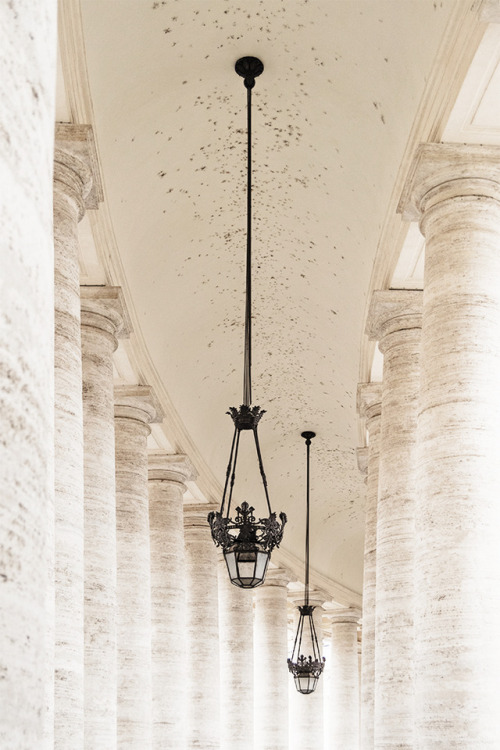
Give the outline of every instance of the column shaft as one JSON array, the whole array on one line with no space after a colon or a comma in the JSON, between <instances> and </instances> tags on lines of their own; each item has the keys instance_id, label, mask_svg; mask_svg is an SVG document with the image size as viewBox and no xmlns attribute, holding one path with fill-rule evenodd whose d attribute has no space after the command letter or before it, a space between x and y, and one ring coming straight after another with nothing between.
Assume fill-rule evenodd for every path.
<instances>
[{"instance_id":1,"label":"column shaft","mask_svg":"<svg viewBox=\"0 0 500 750\"><path fill-rule=\"evenodd\" d=\"M182 455L155 454L149 456L149 506L151 553L152 637L153 739L153 750L184 750L186 738L186 682L185 678L187 654L186 579L183 519L183 498L186 488L183 482L194 477L194 471L187 457Z\"/></svg>"},{"instance_id":2,"label":"column shaft","mask_svg":"<svg viewBox=\"0 0 500 750\"><path fill-rule=\"evenodd\" d=\"M78 238L77 225L84 212L84 202L91 185L91 173L84 160L72 153L71 144L63 143L56 148L54 170L55 333L55 634L54 747L62 750L83 748L83 664L84 638L83 615L83 430Z\"/></svg>"},{"instance_id":3,"label":"column shaft","mask_svg":"<svg viewBox=\"0 0 500 750\"><path fill-rule=\"evenodd\" d=\"M212 540L207 520L208 512L214 508L207 504L199 505L186 505L184 518L187 583L188 656L187 683L187 750L220 750L220 677L217 564L216 550Z\"/></svg>"},{"instance_id":4,"label":"column shaft","mask_svg":"<svg viewBox=\"0 0 500 750\"><path fill-rule=\"evenodd\" d=\"M500 284L500 149L442 144L421 147L417 155L416 169L404 200L422 214L421 228L426 239L425 279L422 330L422 383L418 437L418 485L415 576L416 594L416 749L421 750L492 750L500 745L500 725L497 708L500 683L500 597L500 557L498 539L500 523L498 446L500 442Z\"/></svg>"},{"instance_id":5,"label":"column shaft","mask_svg":"<svg viewBox=\"0 0 500 750\"><path fill-rule=\"evenodd\" d=\"M253 599L252 592L237 587L231 584L223 555L219 554L218 568L219 600L220 667L221 679L221 750L246 750L253 747L253 705L254 701L253 678Z\"/></svg>"},{"instance_id":6,"label":"column shaft","mask_svg":"<svg viewBox=\"0 0 500 750\"><path fill-rule=\"evenodd\" d=\"M358 668L357 623L360 613L346 611L342 613L330 615L331 627L330 648L326 667L329 671L330 683L330 690L328 710L330 714L330 734L327 744L328 748L342 748L342 750L359 750L359 691Z\"/></svg>"},{"instance_id":7,"label":"column shaft","mask_svg":"<svg viewBox=\"0 0 500 750\"><path fill-rule=\"evenodd\" d=\"M254 671L254 724L255 750L288 750L288 688L289 674L287 666L287 585L290 580L282 569L271 569L267 573L265 583L255 590Z\"/></svg>"},{"instance_id":8,"label":"column shaft","mask_svg":"<svg viewBox=\"0 0 500 750\"><path fill-rule=\"evenodd\" d=\"M35 0L27 4L1 4L0 25L2 30L0 100L2 135L0 143L0 171L2 175L2 193L0 199L0 252L3 275L0 293L0 458L2 469L0 477L0 629L3 644L0 689L1 715L0 746L6 750L51 747L53 720L53 631L48 625L53 616L53 388L53 265L52 208L53 122L55 92L56 4L53 0Z\"/></svg>"},{"instance_id":9,"label":"column shaft","mask_svg":"<svg viewBox=\"0 0 500 750\"><path fill-rule=\"evenodd\" d=\"M117 685L116 658L116 521L113 367L112 355L117 345L117 336L126 335L123 327L124 311L119 289L107 287L81 287L81 297L84 452L84 689L84 745L87 750L113 750L116 746L116 707Z\"/></svg>"},{"instance_id":10,"label":"column shaft","mask_svg":"<svg viewBox=\"0 0 500 750\"><path fill-rule=\"evenodd\" d=\"M117 716L118 724L118 746L132 750L150 750L152 741L151 618L150 536L149 529L147 438L150 432L149 423L159 418L149 386L121 386L115 389L115 425L117 564L117 624L118 694Z\"/></svg>"},{"instance_id":11,"label":"column shaft","mask_svg":"<svg viewBox=\"0 0 500 750\"><path fill-rule=\"evenodd\" d=\"M360 742L362 750L373 750L374 746L375 647L375 619L377 528L377 511L379 476L380 442L380 423L382 387L378 382L358 385L358 411L366 420L366 428L369 435L366 503L363 596L362 634L361 685L361 711Z\"/></svg>"},{"instance_id":12,"label":"column shaft","mask_svg":"<svg viewBox=\"0 0 500 750\"><path fill-rule=\"evenodd\" d=\"M417 428L419 385L422 293L417 291L374 291L368 318L368 335L377 341L384 358L380 444L379 489L377 512L376 597L375 675L375 750L412 750L414 743L414 568Z\"/></svg>"}]
</instances>

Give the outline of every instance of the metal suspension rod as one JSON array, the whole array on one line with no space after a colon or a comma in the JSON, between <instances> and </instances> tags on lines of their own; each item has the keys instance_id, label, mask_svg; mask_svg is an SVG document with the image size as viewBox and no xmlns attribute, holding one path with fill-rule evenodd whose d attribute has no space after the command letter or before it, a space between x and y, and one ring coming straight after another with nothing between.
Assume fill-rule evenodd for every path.
<instances>
[{"instance_id":1,"label":"metal suspension rod","mask_svg":"<svg viewBox=\"0 0 500 750\"><path fill-rule=\"evenodd\" d=\"M309 606L309 527L310 505L310 451L311 439L315 437L315 433L310 431L306 431L300 434L306 440L306 523L305 556L305 605Z\"/></svg>"},{"instance_id":2,"label":"metal suspension rod","mask_svg":"<svg viewBox=\"0 0 500 750\"><path fill-rule=\"evenodd\" d=\"M252 356L251 343L251 332L252 323L251 319L252 309L251 262L252 218L252 210L251 191L252 187L251 174L251 92L252 88L248 85L247 90L247 237L246 260L246 287L245 320L244 363L244 373L243 404L250 405L252 400L251 383L251 360Z\"/></svg>"}]
</instances>

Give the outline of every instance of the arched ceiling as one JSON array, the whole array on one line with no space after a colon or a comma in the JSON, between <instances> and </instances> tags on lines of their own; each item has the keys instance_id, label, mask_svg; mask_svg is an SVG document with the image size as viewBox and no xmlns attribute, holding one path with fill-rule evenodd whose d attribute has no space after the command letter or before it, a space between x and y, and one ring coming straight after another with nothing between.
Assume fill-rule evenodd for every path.
<instances>
[{"instance_id":1,"label":"arched ceiling","mask_svg":"<svg viewBox=\"0 0 500 750\"><path fill-rule=\"evenodd\" d=\"M87 67L105 194L129 291L149 354L189 435L220 482L224 476L232 431L226 409L241 402L245 231L245 89L232 67L239 56L251 54L261 58L266 68L254 91L254 401L267 410L259 428L273 506L290 516L283 547L287 554L302 558L304 527L304 446L299 433L306 428L318 432L312 450L312 566L319 574L359 593L362 586L362 566L364 485L356 463L357 434L355 397L366 296L384 216L413 122L444 31L456 2L447 0L263 0L242 4L225 0L82 0L81 7ZM254 474L239 486L238 499L261 503ZM243 465L238 475L250 475Z\"/></svg>"}]
</instances>

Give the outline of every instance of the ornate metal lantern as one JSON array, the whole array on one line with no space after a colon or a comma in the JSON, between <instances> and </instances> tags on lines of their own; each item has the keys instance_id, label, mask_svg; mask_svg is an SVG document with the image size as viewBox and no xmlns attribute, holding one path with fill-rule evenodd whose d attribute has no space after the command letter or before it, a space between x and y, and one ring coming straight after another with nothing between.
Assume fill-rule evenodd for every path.
<instances>
[{"instance_id":1,"label":"ornate metal lantern","mask_svg":"<svg viewBox=\"0 0 500 750\"><path fill-rule=\"evenodd\" d=\"M247 94L247 226L246 271L245 332L244 351L243 403L239 408L230 407L229 413L235 426L220 511L209 513L208 518L214 543L223 550L231 583L243 588L254 588L263 583L267 569L272 549L280 544L287 515L280 513L278 520L271 508L257 431L258 424L265 411L258 406L251 406L251 197L251 94L256 78L263 72L264 66L258 58L245 57L236 61L235 70L243 78ZM244 501L236 510L237 514L233 520L230 516L240 438L242 431L252 431L254 439L261 478L267 503L269 517L257 518L254 514L255 508Z\"/></svg>"},{"instance_id":2,"label":"ornate metal lantern","mask_svg":"<svg viewBox=\"0 0 500 750\"><path fill-rule=\"evenodd\" d=\"M296 688L302 694L312 693L316 688L319 679L324 668L325 659L321 657L313 616L314 606L309 605L309 523L310 501L310 451L311 439L316 436L314 432L306 431L301 434L306 443L307 464L306 493L306 534L305 557L305 599L304 604L298 607L299 613L299 621L291 658L288 659L288 669L293 675ZM311 650L310 656L304 656L302 652L303 645Z\"/></svg>"}]
</instances>

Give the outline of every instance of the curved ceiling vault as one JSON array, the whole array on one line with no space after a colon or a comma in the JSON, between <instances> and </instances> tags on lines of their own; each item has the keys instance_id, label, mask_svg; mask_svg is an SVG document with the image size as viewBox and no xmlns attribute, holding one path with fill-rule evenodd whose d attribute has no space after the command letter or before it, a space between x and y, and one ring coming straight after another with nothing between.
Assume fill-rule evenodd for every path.
<instances>
[{"instance_id":1,"label":"curved ceiling vault","mask_svg":"<svg viewBox=\"0 0 500 750\"><path fill-rule=\"evenodd\" d=\"M364 485L356 463L357 432L355 399L364 311L375 254L390 195L435 56L455 2L427 0L256 0L253 4L214 0L82 0L81 9L88 76L106 200L135 314L152 361L190 437L219 482L224 477L232 428L226 409L241 402L245 228L245 90L233 68L236 58L249 54L261 57L266 67L254 90L254 401L267 410L260 431L273 507L290 516L283 546L285 554L303 558L304 452L301 429L314 429L318 435L312 449L312 569L359 594L362 587L363 504ZM256 493L253 476L239 486L238 498L253 501Z\"/></svg>"}]
</instances>

